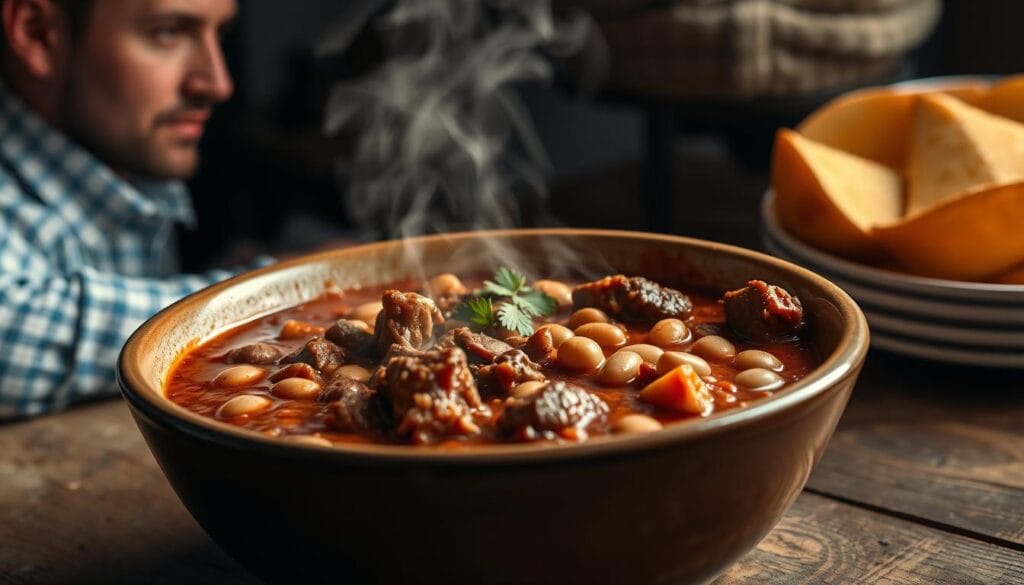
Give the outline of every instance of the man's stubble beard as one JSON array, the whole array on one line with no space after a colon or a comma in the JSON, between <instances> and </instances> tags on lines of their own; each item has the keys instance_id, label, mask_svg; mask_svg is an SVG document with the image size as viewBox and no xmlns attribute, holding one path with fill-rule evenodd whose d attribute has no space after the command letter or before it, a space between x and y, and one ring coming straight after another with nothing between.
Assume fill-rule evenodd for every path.
<instances>
[{"instance_id":1,"label":"man's stubble beard","mask_svg":"<svg viewBox=\"0 0 1024 585\"><path fill-rule=\"evenodd\" d=\"M181 180L190 178L195 174L199 163L198 143L193 141L183 141L176 145L160 143L159 128L151 127L148 132L125 138L111 135L102 124L81 111L82 100L73 79L69 79L59 93L58 108L58 127L74 141L108 166L116 173L123 176L136 176L161 180ZM174 152L181 148L188 152Z\"/></svg>"}]
</instances>

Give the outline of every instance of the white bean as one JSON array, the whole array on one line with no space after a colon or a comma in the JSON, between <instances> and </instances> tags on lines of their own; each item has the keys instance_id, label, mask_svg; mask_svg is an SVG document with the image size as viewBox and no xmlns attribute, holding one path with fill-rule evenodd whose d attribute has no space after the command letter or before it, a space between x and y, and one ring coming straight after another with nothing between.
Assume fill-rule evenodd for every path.
<instances>
[{"instance_id":1,"label":"white bean","mask_svg":"<svg viewBox=\"0 0 1024 585\"><path fill-rule=\"evenodd\" d=\"M777 373L771 370L760 368L752 368L743 371L737 374L735 380L736 384L749 390L766 391L776 389L784 385L784 379Z\"/></svg>"},{"instance_id":2,"label":"white bean","mask_svg":"<svg viewBox=\"0 0 1024 585\"><path fill-rule=\"evenodd\" d=\"M576 334L569 328L559 324L554 323L550 323L541 326L537 330L548 330L551 334L553 345L556 349L565 341Z\"/></svg>"},{"instance_id":3,"label":"white bean","mask_svg":"<svg viewBox=\"0 0 1024 585\"><path fill-rule=\"evenodd\" d=\"M322 335L325 330L321 327L311 323L290 319L289 318L282 326L278 336L279 339L296 339L303 338L308 339L314 336Z\"/></svg>"},{"instance_id":4,"label":"white bean","mask_svg":"<svg viewBox=\"0 0 1024 585\"><path fill-rule=\"evenodd\" d=\"M643 360L640 355L634 352L630 352L618 351L607 359L598 377L599 382L606 384L625 384L632 380L637 376Z\"/></svg>"},{"instance_id":5,"label":"white bean","mask_svg":"<svg viewBox=\"0 0 1024 585\"><path fill-rule=\"evenodd\" d=\"M647 339L649 343L659 347L665 347L680 344L689 340L690 334L689 328L679 319L670 318L659 321L651 328Z\"/></svg>"},{"instance_id":6,"label":"white bean","mask_svg":"<svg viewBox=\"0 0 1024 585\"><path fill-rule=\"evenodd\" d=\"M354 308L347 318L352 319L359 320L369 324L372 326L376 323L377 314L382 310L383 306L380 301L362 304Z\"/></svg>"},{"instance_id":7,"label":"white bean","mask_svg":"<svg viewBox=\"0 0 1024 585\"><path fill-rule=\"evenodd\" d=\"M250 365L237 365L225 369L220 372L213 378L212 382L215 386L222 387L238 387L252 384L262 379L266 374L266 370L262 368Z\"/></svg>"},{"instance_id":8,"label":"white bean","mask_svg":"<svg viewBox=\"0 0 1024 585\"><path fill-rule=\"evenodd\" d=\"M562 343L557 352L557 362L562 366L569 369L582 372L589 372L600 367L604 359L603 351L598 343L586 337L576 336Z\"/></svg>"},{"instance_id":9,"label":"white bean","mask_svg":"<svg viewBox=\"0 0 1024 585\"><path fill-rule=\"evenodd\" d=\"M733 365L737 368L742 370L754 368L762 368L779 372L783 370L783 363L775 356L767 351L753 349L742 351L736 355L733 361Z\"/></svg>"},{"instance_id":10,"label":"white bean","mask_svg":"<svg viewBox=\"0 0 1024 585\"><path fill-rule=\"evenodd\" d=\"M361 382L365 382L370 379L371 374L369 370L361 366L353 364L349 364L338 367L333 374L344 376Z\"/></svg>"},{"instance_id":11,"label":"white bean","mask_svg":"<svg viewBox=\"0 0 1024 585\"><path fill-rule=\"evenodd\" d=\"M633 413L626 415L617 421L613 426L613 432L621 434L629 434L653 432L663 428L662 423L652 417L646 415Z\"/></svg>"},{"instance_id":12,"label":"white bean","mask_svg":"<svg viewBox=\"0 0 1024 585\"><path fill-rule=\"evenodd\" d=\"M664 352L664 350L656 346L648 344L632 344L619 349L619 351L629 351L639 354L644 361L652 364L656 364Z\"/></svg>"},{"instance_id":13,"label":"white bean","mask_svg":"<svg viewBox=\"0 0 1024 585\"><path fill-rule=\"evenodd\" d=\"M535 281L532 288L542 292L554 299L559 308L564 308L572 305L572 288L560 281L545 279Z\"/></svg>"},{"instance_id":14,"label":"white bean","mask_svg":"<svg viewBox=\"0 0 1024 585\"><path fill-rule=\"evenodd\" d=\"M618 327L609 323L586 323L576 328L574 332L577 336L581 336L589 338L595 341L603 347L614 347L622 345L626 342L626 337L623 331Z\"/></svg>"},{"instance_id":15,"label":"white bean","mask_svg":"<svg viewBox=\"0 0 1024 585\"><path fill-rule=\"evenodd\" d=\"M577 310L570 316L567 324L569 328L574 330L580 326L587 323L607 323L611 320L604 312L599 309L587 307Z\"/></svg>"},{"instance_id":16,"label":"white bean","mask_svg":"<svg viewBox=\"0 0 1024 585\"><path fill-rule=\"evenodd\" d=\"M458 277L451 273L442 273L430 278L428 282L428 289L433 295L440 296L447 296L460 295L466 293L467 289Z\"/></svg>"},{"instance_id":17,"label":"white bean","mask_svg":"<svg viewBox=\"0 0 1024 585\"><path fill-rule=\"evenodd\" d=\"M271 404L271 400L262 396L244 394L232 398L221 405L216 412L216 416L220 418L232 418L243 415L253 414L263 410Z\"/></svg>"},{"instance_id":18,"label":"white bean","mask_svg":"<svg viewBox=\"0 0 1024 585\"><path fill-rule=\"evenodd\" d=\"M735 346L728 340L723 337L715 335L709 335L699 339L690 347L689 351L706 359L711 359L718 360L732 358L736 353Z\"/></svg>"},{"instance_id":19,"label":"white bean","mask_svg":"<svg viewBox=\"0 0 1024 585\"><path fill-rule=\"evenodd\" d=\"M666 351L657 362L657 374L662 375L683 364L688 364L692 366L699 376L703 377L710 376L712 370L707 361L700 357L687 352L675 351Z\"/></svg>"},{"instance_id":20,"label":"white bean","mask_svg":"<svg viewBox=\"0 0 1024 585\"><path fill-rule=\"evenodd\" d=\"M314 398L320 392L320 385L315 381L304 378L293 377L283 379L276 383L271 390L273 394L280 397L298 400Z\"/></svg>"}]
</instances>

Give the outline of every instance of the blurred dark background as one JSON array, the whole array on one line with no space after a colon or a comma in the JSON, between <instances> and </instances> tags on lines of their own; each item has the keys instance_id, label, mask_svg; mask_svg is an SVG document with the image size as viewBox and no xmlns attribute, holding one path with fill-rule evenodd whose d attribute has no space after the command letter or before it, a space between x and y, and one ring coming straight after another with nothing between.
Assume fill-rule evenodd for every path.
<instances>
[{"instance_id":1,"label":"blurred dark background","mask_svg":"<svg viewBox=\"0 0 1024 585\"><path fill-rule=\"evenodd\" d=\"M345 3L334 0L306 0L298 3L247 2L242 5L239 22L225 40L225 49L236 84L236 95L213 116L203 146L203 166L190 185L199 221L199 228L182 233L181 243L185 267L194 270L242 261L255 252L290 254L354 236L343 206L344 185L335 172L335 161L352 150L351 136L326 137L321 130L324 101L332 81L357 74L371 60L366 43L357 42L347 54L317 58L314 45L341 13ZM793 99L752 100L735 107L681 100L649 100L644 96L603 93L583 97L564 82L551 87L528 85L519 88L552 163L547 206L553 220L571 226L658 230L758 247L758 202L766 186L771 139L777 126L791 125L834 94L825 91ZM1024 73L1023 2L1016 0L984 0L977 2L945 1L942 18L930 39L877 83L941 75ZM732 198L729 234L710 229L723 219L707 217L699 202L707 197ZM667 193L667 213L650 214L652 190Z\"/></svg>"}]
</instances>

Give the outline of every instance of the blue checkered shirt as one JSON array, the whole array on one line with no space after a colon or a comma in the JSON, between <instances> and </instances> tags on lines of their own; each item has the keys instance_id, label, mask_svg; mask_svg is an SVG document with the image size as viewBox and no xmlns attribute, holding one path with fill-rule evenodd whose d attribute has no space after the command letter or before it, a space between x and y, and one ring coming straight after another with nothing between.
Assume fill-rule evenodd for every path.
<instances>
[{"instance_id":1,"label":"blue checkered shirt","mask_svg":"<svg viewBox=\"0 0 1024 585\"><path fill-rule=\"evenodd\" d=\"M145 183L127 181L42 120L0 84L0 420L35 415L59 409L79 401L116 393L113 369L122 344L140 323L173 301L230 275L226 270L198 275L178 274L174 223L195 221L185 187L179 182Z\"/></svg>"}]
</instances>

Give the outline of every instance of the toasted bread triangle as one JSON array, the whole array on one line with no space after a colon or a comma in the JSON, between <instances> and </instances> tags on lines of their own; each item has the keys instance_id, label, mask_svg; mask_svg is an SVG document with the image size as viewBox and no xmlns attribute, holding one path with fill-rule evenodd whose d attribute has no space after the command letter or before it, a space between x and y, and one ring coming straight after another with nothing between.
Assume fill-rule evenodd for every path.
<instances>
[{"instance_id":1,"label":"toasted bread triangle","mask_svg":"<svg viewBox=\"0 0 1024 585\"><path fill-rule=\"evenodd\" d=\"M899 220L903 208L901 178L893 169L875 162L817 142L783 128L777 135L773 157L773 182L777 195L776 205L781 221L790 232L816 247L839 254L865 258L877 254L879 246L869 235L872 226L888 224Z\"/></svg>"},{"instance_id":2,"label":"toasted bread triangle","mask_svg":"<svg viewBox=\"0 0 1024 585\"><path fill-rule=\"evenodd\" d=\"M1006 184L1024 179L1024 125L986 112L947 95L932 94L920 96L915 113L907 173L908 187L906 215L912 216L947 199L985 187Z\"/></svg>"},{"instance_id":3,"label":"toasted bread triangle","mask_svg":"<svg viewBox=\"0 0 1024 585\"><path fill-rule=\"evenodd\" d=\"M931 277L959 280L993 280L1022 263L1024 251L1024 181L981 188L961 197L954 197L894 224L875 227L874 234L906 271Z\"/></svg>"},{"instance_id":4,"label":"toasted bread triangle","mask_svg":"<svg viewBox=\"0 0 1024 585\"><path fill-rule=\"evenodd\" d=\"M909 140L918 95L930 90L923 88L915 89L909 88L868 88L840 96L810 114L796 129L802 135L822 143L894 168L903 169L907 164ZM940 91L970 103L984 95L987 85L977 81L966 81L955 83L944 83L929 91Z\"/></svg>"}]
</instances>

